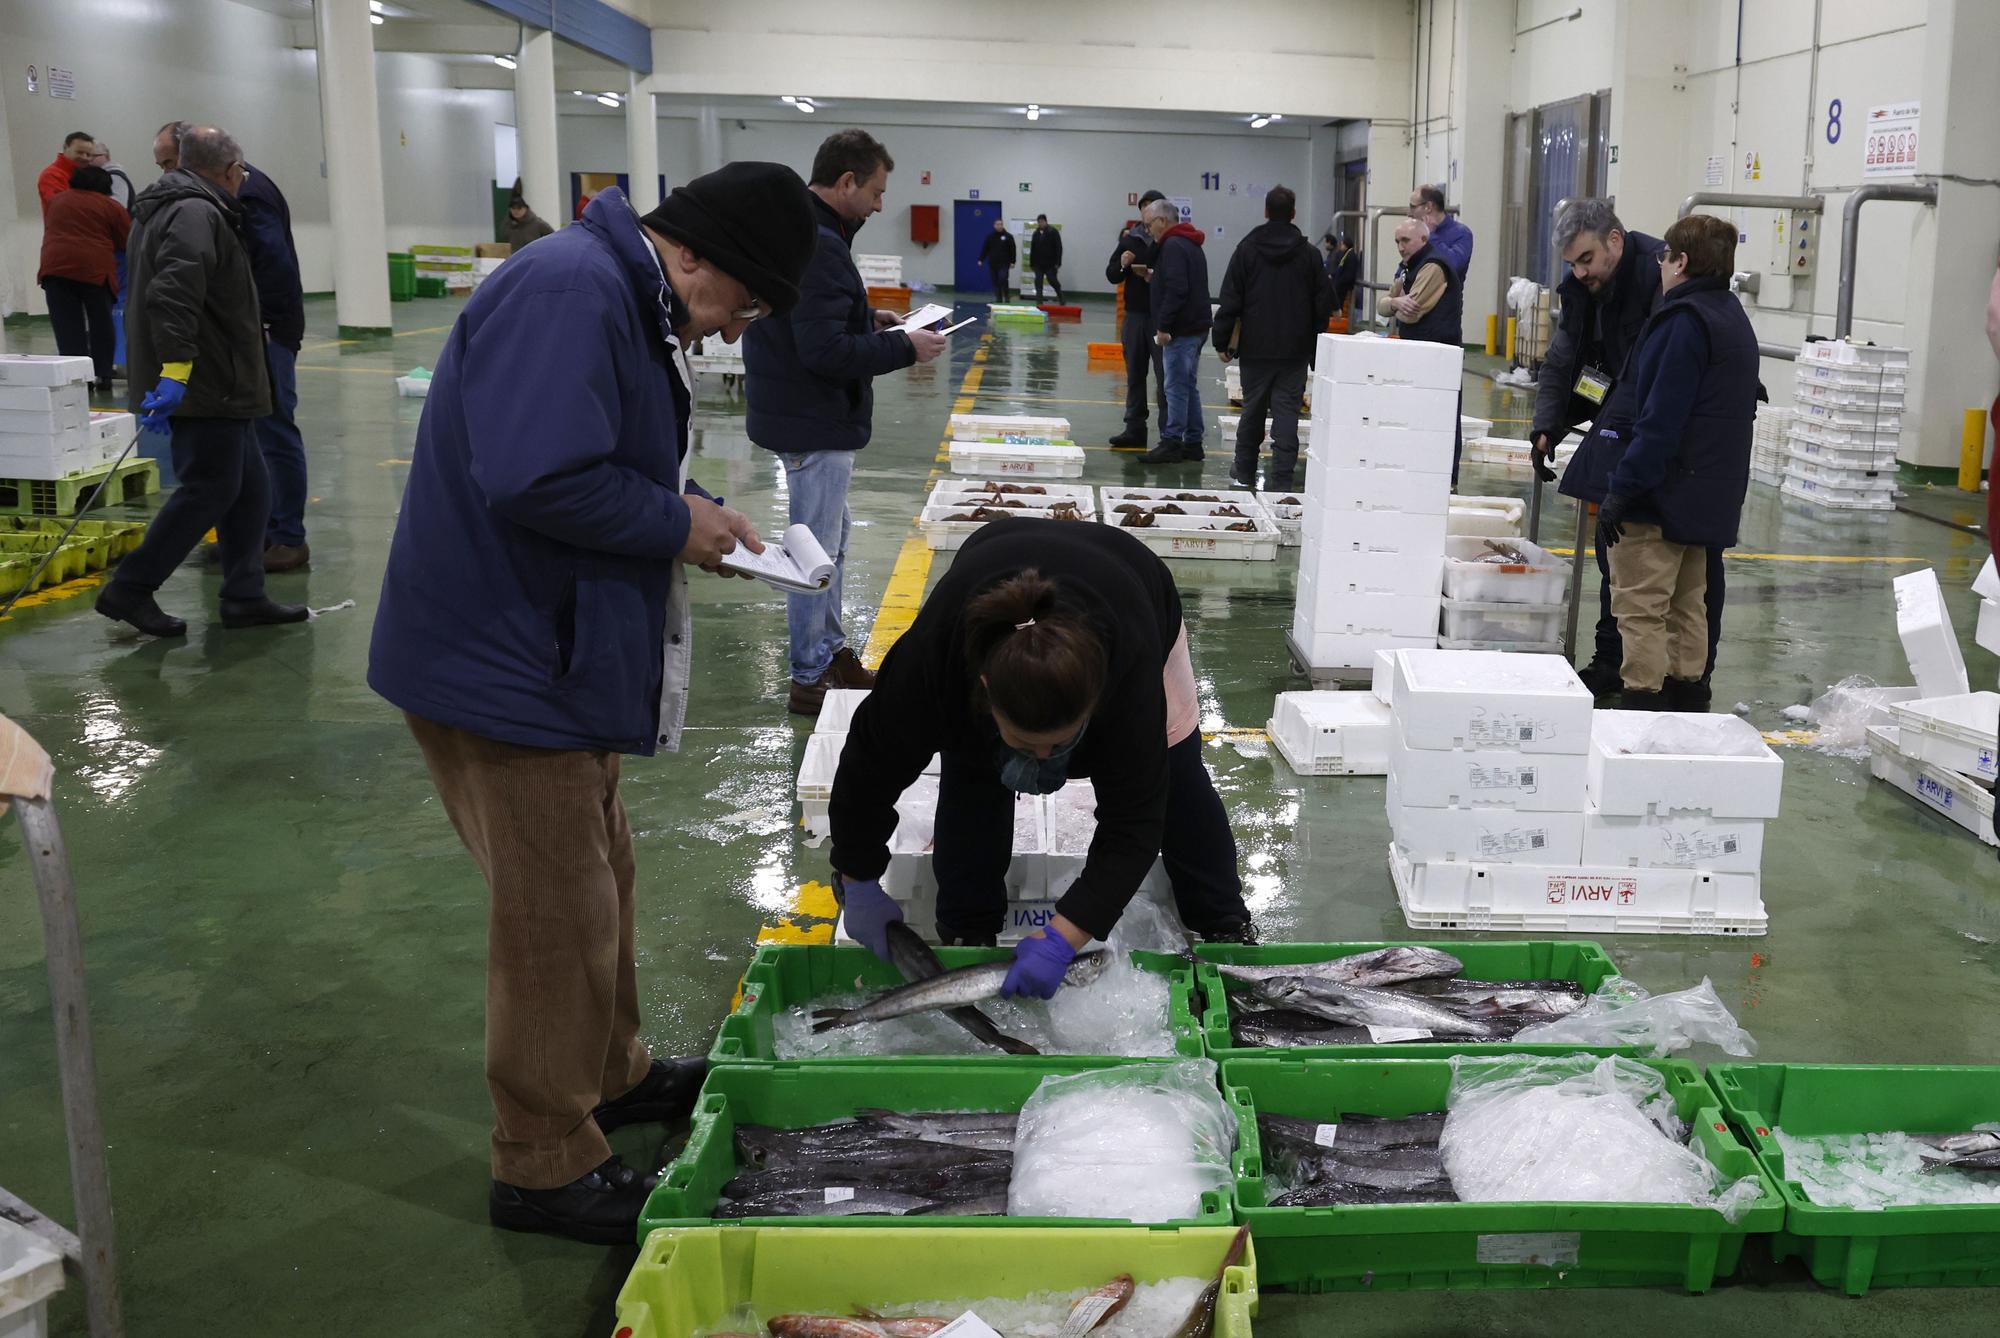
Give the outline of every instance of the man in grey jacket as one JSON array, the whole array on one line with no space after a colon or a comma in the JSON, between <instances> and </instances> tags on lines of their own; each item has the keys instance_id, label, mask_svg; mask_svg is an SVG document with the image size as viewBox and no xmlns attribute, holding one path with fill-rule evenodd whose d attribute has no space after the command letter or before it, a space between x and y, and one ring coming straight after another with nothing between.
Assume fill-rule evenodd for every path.
<instances>
[{"instance_id":1,"label":"man in grey jacket","mask_svg":"<svg viewBox=\"0 0 2000 1338\"><path fill-rule=\"evenodd\" d=\"M124 559L95 602L98 612L153 636L185 636L186 623L161 611L154 594L212 526L219 535L224 576L220 618L228 629L306 620L305 606L275 604L264 592L263 549L269 505L268 483L253 424L272 409L261 313L236 198L245 174L242 149L223 129L204 125L190 129L182 139L179 167L137 196L128 251L131 289L127 306L127 342L133 394L152 384L137 406L144 429L171 432L173 457L180 484L154 518L140 547Z\"/></svg>"}]
</instances>

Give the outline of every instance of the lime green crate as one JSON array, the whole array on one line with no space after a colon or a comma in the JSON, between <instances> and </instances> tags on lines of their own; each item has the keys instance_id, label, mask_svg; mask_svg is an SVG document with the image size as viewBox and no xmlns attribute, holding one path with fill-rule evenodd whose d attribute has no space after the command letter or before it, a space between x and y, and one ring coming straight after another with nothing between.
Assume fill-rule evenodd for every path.
<instances>
[{"instance_id":1,"label":"lime green crate","mask_svg":"<svg viewBox=\"0 0 2000 1338\"><path fill-rule=\"evenodd\" d=\"M1707 1077L1729 1121L1747 1141L1786 1202L1785 1227L1771 1239L1774 1259L1801 1258L1819 1284L1861 1297L1872 1287L2000 1285L2000 1205L1959 1204L1863 1210L1814 1205L1786 1171L1784 1155L1771 1131L1778 1127L1795 1136L1836 1135L1897 1131L1917 1133L1964 1132L1979 1123L2000 1120L2000 1067L1777 1064L1729 1064L1710 1067Z\"/></svg>"},{"instance_id":2,"label":"lime green crate","mask_svg":"<svg viewBox=\"0 0 2000 1338\"><path fill-rule=\"evenodd\" d=\"M995 1249L989 1239L944 1228L895 1226L860 1233L815 1227L691 1228L655 1231L648 1237L616 1301L619 1338L686 1338L714 1327L742 1304L750 1304L763 1313L847 1313L856 1305L894 1306L927 1301L1009 1296L1098 1286L1125 1272L1141 1284L1191 1276L1213 1277L1235 1235L1235 1227L1020 1229L1009 1233L1004 1249ZM1225 1271L1216 1313L1215 1338L1250 1338L1258 1304L1255 1246L1250 1243L1239 1263Z\"/></svg>"},{"instance_id":3,"label":"lime green crate","mask_svg":"<svg viewBox=\"0 0 2000 1338\"><path fill-rule=\"evenodd\" d=\"M446 284L442 278L427 276L417 276L415 283L415 296L421 298L440 298L446 296Z\"/></svg>"},{"instance_id":4,"label":"lime green crate","mask_svg":"<svg viewBox=\"0 0 2000 1338\"><path fill-rule=\"evenodd\" d=\"M98 506L134 503L160 490L158 461L145 457L130 457L121 465L103 465L53 480L39 480L0 478L0 513L47 517L70 517L86 505Z\"/></svg>"},{"instance_id":5,"label":"lime green crate","mask_svg":"<svg viewBox=\"0 0 2000 1338\"><path fill-rule=\"evenodd\" d=\"M1203 1003L1201 1027L1208 1056L1215 1059L1291 1056L1375 1058L1428 1058L1458 1054L1565 1054L1581 1052L1638 1056L1640 1047L1582 1047L1564 1044L1529 1044L1446 1041L1334 1047L1238 1047L1231 1033L1231 1009L1223 977L1214 965L1286 965L1319 962L1393 946L1425 946L1449 952L1464 962L1463 978L1473 980L1554 979L1574 981L1587 992L1594 992L1606 979L1620 972L1599 944L1582 941L1525 941L1517 942L1346 943L1245 945L1203 944L1196 947L1196 980Z\"/></svg>"},{"instance_id":6,"label":"lime green crate","mask_svg":"<svg viewBox=\"0 0 2000 1338\"><path fill-rule=\"evenodd\" d=\"M895 968L859 945L764 945L757 950L743 978L741 1003L722 1024L709 1056L711 1064L776 1061L773 1020L792 1007L823 996L852 990L857 979L868 989L889 989L904 982ZM1174 1042L1174 1058L1201 1058L1204 1051L1195 1016L1193 970L1184 958L1158 953L1133 953L1134 964L1169 978L1169 1023ZM943 1055L827 1057L797 1062L833 1065L892 1065L957 1061L985 1064L1034 1065L1038 1057L1008 1055L996 1050L982 1055ZM938 956L948 969L1011 958L1012 949L942 948ZM1103 1063L1160 1061L1092 1056Z\"/></svg>"},{"instance_id":7,"label":"lime green crate","mask_svg":"<svg viewBox=\"0 0 2000 1338\"><path fill-rule=\"evenodd\" d=\"M1278 1208L1266 1207L1263 1160L1254 1117L1258 1111L1333 1122L1356 1114L1395 1117L1445 1109L1452 1070L1449 1059L1282 1059L1230 1060L1222 1067L1224 1090L1247 1133L1236 1157L1238 1218L1254 1230L1263 1284L1311 1292L1432 1289L1467 1290L1679 1286L1698 1293L1736 1272L1748 1235L1774 1232L1783 1225L1785 1206L1754 1156L1728 1129L1713 1095L1692 1064L1675 1060L1637 1060L1662 1073L1679 1115L1694 1127L1692 1142L1727 1177L1757 1176L1764 1192L1742 1220L1732 1224L1714 1210L1690 1205L1610 1203L1457 1203Z\"/></svg>"},{"instance_id":8,"label":"lime green crate","mask_svg":"<svg viewBox=\"0 0 2000 1338\"><path fill-rule=\"evenodd\" d=\"M49 541L60 540L66 530L72 531L71 542L88 543L100 540L108 541L107 555L113 559L121 557L137 548L143 539L147 527L144 522L115 521L84 519L65 521L42 517L18 516L0 516L0 545L9 538L40 536Z\"/></svg>"},{"instance_id":9,"label":"lime green crate","mask_svg":"<svg viewBox=\"0 0 2000 1338\"><path fill-rule=\"evenodd\" d=\"M710 1070L697 1104L687 1142L651 1194L639 1220L639 1237L659 1228L698 1225L797 1225L835 1227L879 1225L907 1220L882 1216L713 1219L720 1190L739 1170L733 1139L737 1121L786 1128L802 1128L851 1117L857 1109L878 1108L902 1111L1018 1111L1045 1078L1115 1066L1099 1060L1052 1057L1013 1067L962 1061L885 1065L833 1065L811 1062L733 1065ZM950 1229L1131 1225L1125 1222L1090 1219L966 1217L935 1220ZM1205 1193L1199 1217L1160 1226L1210 1226L1231 1223L1233 1206L1227 1192ZM1238 1136L1255 1136L1246 1125Z\"/></svg>"}]
</instances>

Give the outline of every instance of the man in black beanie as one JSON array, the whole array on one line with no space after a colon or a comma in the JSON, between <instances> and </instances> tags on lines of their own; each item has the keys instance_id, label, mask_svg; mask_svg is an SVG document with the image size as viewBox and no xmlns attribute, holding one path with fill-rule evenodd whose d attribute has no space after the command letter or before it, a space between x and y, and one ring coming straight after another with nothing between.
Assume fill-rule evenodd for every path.
<instances>
[{"instance_id":1,"label":"man in black beanie","mask_svg":"<svg viewBox=\"0 0 2000 1338\"><path fill-rule=\"evenodd\" d=\"M750 522L684 476L693 389L683 347L710 334L734 341L752 321L790 309L814 244L813 205L799 176L780 164L740 162L686 184L643 221L617 188L598 193L578 223L526 247L476 290L447 339L428 392L373 630L369 684L406 714L448 816L490 887L485 1074L495 1109L489 1215L496 1226L628 1244L655 1178L613 1157L604 1132L629 1123L679 1119L690 1109L706 1067L701 1059L654 1060L639 1037L641 1012L634 957L634 845L618 789L620 755L677 749L687 700L692 639L686 568L713 571L740 544L763 551Z\"/></svg>"}]
</instances>

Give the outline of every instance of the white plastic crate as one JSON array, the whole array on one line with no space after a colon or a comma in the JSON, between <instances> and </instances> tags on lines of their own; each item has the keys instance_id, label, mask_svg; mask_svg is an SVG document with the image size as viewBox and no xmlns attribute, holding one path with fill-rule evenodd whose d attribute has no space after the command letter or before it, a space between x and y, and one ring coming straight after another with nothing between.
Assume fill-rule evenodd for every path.
<instances>
[{"instance_id":1,"label":"white plastic crate","mask_svg":"<svg viewBox=\"0 0 2000 1338\"><path fill-rule=\"evenodd\" d=\"M1391 845L1390 865L1404 919L1413 928L1475 932L1496 931L1587 936L1616 933L1758 936L1767 933L1768 919L1761 899L1759 875L1691 869L1596 869L1478 863L1420 864Z\"/></svg>"},{"instance_id":2,"label":"white plastic crate","mask_svg":"<svg viewBox=\"0 0 2000 1338\"><path fill-rule=\"evenodd\" d=\"M1897 631L1919 691L1926 698L1944 698L1966 693L1970 687L1967 671L1952 621L1935 571L1929 567L1893 578Z\"/></svg>"},{"instance_id":3,"label":"white plastic crate","mask_svg":"<svg viewBox=\"0 0 2000 1338\"><path fill-rule=\"evenodd\" d=\"M1444 566L1443 594L1449 599L1491 603L1549 604L1562 601L1567 590L1569 566L1528 540L1496 540L1473 536L1449 536L1446 541ZM1506 556L1492 547L1497 544L1526 561L1495 561L1490 559Z\"/></svg>"},{"instance_id":4,"label":"white plastic crate","mask_svg":"<svg viewBox=\"0 0 2000 1338\"><path fill-rule=\"evenodd\" d=\"M1563 657L1466 651L1412 650L1396 656L1392 702L1402 739L1413 748L1509 749L1532 754L1586 754L1590 743L1593 697Z\"/></svg>"},{"instance_id":5,"label":"white plastic crate","mask_svg":"<svg viewBox=\"0 0 2000 1338\"><path fill-rule=\"evenodd\" d=\"M1901 729L1901 745L1905 754L1978 780L1991 781L2000 777L2000 766L1996 766L1996 729L2000 729L2000 692L1988 690L1935 698L1926 698L1891 706L1889 713L1895 725Z\"/></svg>"},{"instance_id":6,"label":"white plastic crate","mask_svg":"<svg viewBox=\"0 0 2000 1338\"><path fill-rule=\"evenodd\" d=\"M1396 737L1391 739L1387 769L1404 806L1432 808L1470 808L1503 807L1526 813L1577 813L1585 810L1587 757L1580 755L1526 755L1509 750L1451 750L1413 749Z\"/></svg>"},{"instance_id":7,"label":"white plastic crate","mask_svg":"<svg viewBox=\"0 0 2000 1338\"><path fill-rule=\"evenodd\" d=\"M1910 362L1910 350L1841 340L1824 341L1809 341L1802 345L1799 358L1800 362L1822 362L1906 371Z\"/></svg>"},{"instance_id":8,"label":"white plastic crate","mask_svg":"<svg viewBox=\"0 0 2000 1338\"><path fill-rule=\"evenodd\" d=\"M1346 384L1423 387L1457 392L1460 388L1464 353L1461 346L1409 340L1390 340L1372 335L1320 333L1314 362L1317 379Z\"/></svg>"},{"instance_id":9,"label":"white plastic crate","mask_svg":"<svg viewBox=\"0 0 2000 1338\"><path fill-rule=\"evenodd\" d=\"M2000 600L1987 598L1981 601L1975 632L1975 643L1986 650L2000 654Z\"/></svg>"},{"instance_id":10,"label":"white plastic crate","mask_svg":"<svg viewBox=\"0 0 2000 1338\"><path fill-rule=\"evenodd\" d=\"M1581 856L1584 819L1582 812L1522 811L1506 807L1440 808L1411 805L1402 801L1394 774L1387 785L1387 815L1394 842L1415 862L1431 865L1444 863L1527 864L1562 867L1578 865Z\"/></svg>"},{"instance_id":11,"label":"white plastic crate","mask_svg":"<svg viewBox=\"0 0 2000 1338\"><path fill-rule=\"evenodd\" d=\"M1812 385L1843 390L1905 393L1907 386L1907 366L1896 369L1819 361L1800 360L1796 364L1796 386Z\"/></svg>"},{"instance_id":12,"label":"white plastic crate","mask_svg":"<svg viewBox=\"0 0 2000 1338\"><path fill-rule=\"evenodd\" d=\"M1125 500L1106 505L1102 511L1115 522L1128 514L1149 514L1158 517L1181 517L1231 521L1262 517L1269 519L1267 508L1254 500L1214 502L1188 501L1147 501Z\"/></svg>"},{"instance_id":13,"label":"white plastic crate","mask_svg":"<svg viewBox=\"0 0 2000 1338\"><path fill-rule=\"evenodd\" d=\"M1461 415L1459 425L1460 439L1467 442L1490 435L1493 427L1493 420L1469 415Z\"/></svg>"},{"instance_id":14,"label":"white plastic crate","mask_svg":"<svg viewBox=\"0 0 2000 1338\"><path fill-rule=\"evenodd\" d=\"M4 1216L0 1216L0 1338L46 1338L49 1332L47 1311L49 1299L62 1289L65 1283L63 1260L59 1251L41 1236Z\"/></svg>"},{"instance_id":15,"label":"white plastic crate","mask_svg":"<svg viewBox=\"0 0 2000 1338\"><path fill-rule=\"evenodd\" d=\"M1352 595L1369 594L1398 595L1428 601L1434 606L1441 593L1442 558L1417 555L1336 550L1315 552L1309 562L1302 550L1299 572L1301 582L1311 586L1313 599L1323 599L1345 594Z\"/></svg>"},{"instance_id":16,"label":"white plastic crate","mask_svg":"<svg viewBox=\"0 0 2000 1338\"><path fill-rule=\"evenodd\" d=\"M1097 513L1087 489L1074 489L1085 495L1080 499L1053 497L1006 497L997 501L989 495L968 492L926 503L919 517L929 549L945 551L957 550L975 532L993 520L1013 517L1049 519L1056 505L1067 503L1075 508L1074 514L1066 513L1062 518L1082 523L1096 521ZM982 520L953 519L973 513L983 507L1001 513Z\"/></svg>"},{"instance_id":17,"label":"white plastic crate","mask_svg":"<svg viewBox=\"0 0 2000 1338\"><path fill-rule=\"evenodd\" d=\"M1345 469L1315 465L1308 474L1305 493L1307 507L1345 514L1359 511L1392 512L1409 515L1444 515L1448 509L1450 494L1449 475L1442 473L1423 473L1400 469Z\"/></svg>"},{"instance_id":18,"label":"white plastic crate","mask_svg":"<svg viewBox=\"0 0 2000 1338\"><path fill-rule=\"evenodd\" d=\"M1565 648L1560 641L1540 642L1520 642L1452 639L1439 636L1437 644L1440 649L1467 651L1489 651L1516 654L1534 654L1557 655L1565 654Z\"/></svg>"},{"instance_id":19,"label":"white plastic crate","mask_svg":"<svg viewBox=\"0 0 2000 1338\"><path fill-rule=\"evenodd\" d=\"M1780 486L1784 494L1829 510L1889 512L1895 509L1894 493L1868 492L1832 487L1813 479L1799 478L1787 472Z\"/></svg>"},{"instance_id":20,"label":"white plastic crate","mask_svg":"<svg viewBox=\"0 0 2000 1338\"><path fill-rule=\"evenodd\" d=\"M1783 461L1793 458L1818 461L1847 469L1885 473L1893 476L1899 467L1893 443L1886 448L1837 446L1827 444L1808 438L1794 437L1769 457L1782 467ZM1753 465L1757 458L1753 452Z\"/></svg>"},{"instance_id":21,"label":"white plastic crate","mask_svg":"<svg viewBox=\"0 0 2000 1338\"><path fill-rule=\"evenodd\" d=\"M58 355L0 354L0 386L53 388L92 380L94 373L93 362L87 357Z\"/></svg>"},{"instance_id":22,"label":"white plastic crate","mask_svg":"<svg viewBox=\"0 0 2000 1338\"><path fill-rule=\"evenodd\" d=\"M1259 491L1254 495L1280 530L1281 544L1290 548L1301 544L1304 510L1303 491L1295 489L1288 491Z\"/></svg>"},{"instance_id":23,"label":"white plastic crate","mask_svg":"<svg viewBox=\"0 0 2000 1338\"><path fill-rule=\"evenodd\" d=\"M1794 408L1794 431L1802 425L1821 425L1840 430L1870 432L1879 435L1896 436L1902 428L1901 415L1800 401Z\"/></svg>"},{"instance_id":24,"label":"white plastic crate","mask_svg":"<svg viewBox=\"0 0 2000 1338\"><path fill-rule=\"evenodd\" d=\"M950 416L949 429L954 439L973 442L1001 442L1009 438L1039 438L1051 441L1068 441L1071 437L1071 426L1068 418L1047 416L958 413Z\"/></svg>"},{"instance_id":25,"label":"white plastic crate","mask_svg":"<svg viewBox=\"0 0 2000 1338\"><path fill-rule=\"evenodd\" d=\"M1368 692L1298 691L1278 694L1267 730L1275 747L1294 772L1308 776L1351 775L1384 775L1388 774L1392 716L1387 705Z\"/></svg>"},{"instance_id":26,"label":"white plastic crate","mask_svg":"<svg viewBox=\"0 0 2000 1338\"><path fill-rule=\"evenodd\" d=\"M1339 469L1394 469L1450 477L1453 442L1449 426L1412 429L1398 426L1358 426L1338 424L1329 416L1315 417L1307 438L1307 463Z\"/></svg>"},{"instance_id":27,"label":"white plastic crate","mask_svg":"<svg viewBox=\"0 0 2000 1338\"><path fill-rule=\"evenodd\" d=\"M1157 503L1172 502L1182 503L1199 501L1210 504L1233 503L1247 510L1257 505L1257 495L1254 491L1202 487L1162 488L1104 485L1097 490L1104 510L1109 511L1118 503L1127 502Z\"/></svg>"},{"instance_id":28,"label":"white plastic crate","mask_svg":"<svg viewBox=\"0 0 2000 1338\"><path fill-rule=\"evenodd\" d=\"M1863 415L1900 415L1904 409L1905 395L1903 388L1892 390L1824 384L1802 378L1795 387L1798 402L1829 410L1847 410Z\"/></svg>"},{"instance_id":29,"label":"white plastic crate","mask_svg":"<svg viewBox=\"0 0 2000 1338\"><path fill-rule=\"evenodd\" d=\"M1302 519L1302 544L1316 558L1336 552L1372 552L1441 558L1447 536L1448 517L1441 515L1409 515L1387 512L1350 512L1336 516L1308 507ZM1301 553L1302 564L1308 555Z\"/></svg>"},{"instance_id":30,"label":"white plastic crate","mask_svg":"<svg viewBox=\"0 0 2000 1338\"><path fill-rule=\"evenodd\" d=\"M1826 488L1868 494L1894 494L1898 479L1893 469L1882 471L1859 467L1840 459L1814 455L1797 448L1788 448L1785 469L1786 474L1793 478L1811 480Z\"/></svg>"},{"instance_id":31,"label":"white plastic crate","mask_svg":"<svg viewBox=\"0 0 2000 1338\"><path fill-rule=\"evenodd\" d=\"M1454 496L1447 517L1447 533L1454 535L1505 538L1516 538L1522 535L1526 514L1526 502L1515 498Z\"/></svg>"},{"instance_id":32,"label":"white plastic crate","mask_svg":"<svg viewBox=\"0 0 2000 1338\"><path fill-rule=\"evenodd\" d=\"M1435 637L1438 603L1435 594L1429 597L1389 593L1354 592L1344 587L1322 588L1313 574L1301 572L1295 602L1294 631L1304 637L1328 633L1356 636L1371 635L1404 638Z\"/></svg>"},{"instance_id":33,"label":"white plastic crate","mask_svg":"<svg viewBox=\"0 0 2000 1338\"><path fill-rule=\"evenodd\" d=\"M1637 817L1604 814L1594 806L1586 806L1581 863L1594 868L1696 868L1722 873L1760 873L1765 822L1758 819L1719 819L1703 813L1670 813Z\"/></svg>"},{"instance_id":34,"label":"white plastic crate","mask_svg":"<svg viewBox=\"0 0 2000 1338\"><path fill-rule=\"evenodd\" d=\"M1013 479L1024 478L1078 478L1083 474L1084 454L1082 448L1072 445L1009 445L955 441L947 448L950 465L954 474L982 476L990 475Z\"/></svg>"},{"instance_id":35,"label":"white plastic crate","mask_svg":"<svg viewBox=\"0 0 2000 1338\"><path fill-rule=\"evenodd\" d=\"M985 480L952 476L937 479L927 500L932 503L996 496L1008 501L1042 505L1057 501L1070 501L1095 507L1096 490L1088 485L1069 483L1010 480Z\"/></svg>"},{"instance_id":36,"label":"white plastic crate","mask_svg":"<svg viewBox=\"0 0 2000 1338\"><path fill-rule=\"evenodd\" d=\"M844 734L849 730L854 714L869 695L869 689L828 689L824 696L820 712L815 721L814 734Z\"/></svg>"},{"instance_id":37,"label":"white plastic crate","mask_svg":"<svg viewBox=\"0 0 2000 1338\"><path fill-rule=\"evenodd\" d=\"M1566 605L1560 602L1543 604L1457 600L1447 597L1441 603L1440 638L1457 641L1551 644L1559 641Z\"/></svg>"},{"instance_id":38,"label":"white plastic crate","mask_svg":"<svg viewBox=\"0 0 2000 1338\"><path fill-rule=\"evenodd\" d=\"M1136 538L1157 555L1168 558L1275 561L1280 545L1279 527L1258 509L1240 519L1189 515L1153 515L1151 524L1143 527L1124 527L1123 516L1107 513L1100 517L1101 523L1116 526ZM1228 525L1247 524L1253 527L1250 531L1229 530Z\"/></svg>"},{"instance_id":39,"label":"white plastic crate","mask_svg":"<svg viewBox=\"0 0 2000 1338\"><path fill-rule=\"evenodd\" d=\"M1313 382L1314 403L1312 437L1313 445L1337 440L1338 435L1354 429L1375 428L1439 434L1449 437L1457 427L1459 399L1455 391L1396 385L1338 383L1321 376Z\"/></svg>"},{"instance_id":40,"label":"white plastic crate","mask_svg":"<svg viewBox=\"0 0 2000 1338\"><path fill-rule=\"evenodd\" d=\"M1598 710L1594 713L1587 769L1587 790L1597 811L1606 816L1643 817L1678 811L1702 812L1719 819L1770 819L1779 816L1783 782L1783 760L1763 743L1755 727L1735 716ZM1648 732L1657 728L1674 729L1676 721L1687 721L1688 727L1730 732L1757 748L1755 755L1735 755L1640 752Z\"/></svg>"},{"instance_id":41,"label":"white plastic crate","mask_svg":"<svg viewBox=\"0 0 2000 1338\"><path fill-rule=\"evenodd\" d=\"M1994 825L1994 802L1992 792L1986 787L1958 773L1903 754L1899 743L1901 730L1892 727L1869 727L1867 735L1873 777L1888 783L1954 821L1988 845L2000 845Z\"/></svg>"},{"instance_id":42,"label":"white plastic crate","mask_svg":"<svg viewBox=\"0 0 2000 1338\"><path fill-rule=\"evenodd\" d=\"M1899 448L1901 431L1877 426L1843 426L1819 420L1800 417L1793 420L1788 440L1795 442L1814 442L1824 445L1874 451L1892 451Z\"/></svg>"},{"instance_id":43,"label":"white plastic crate","mask_svg":"<svg viewBox=\"0 0 2000 1338\"><path fill-rule=\"evenodd\" d=\"M796 793L801 809L802 823L810 836L823 837L829 834L828 809L840 754L845 745L847 735L843 732L817 732L808 737L796 785Z\"/></svg>"}]
</instances>

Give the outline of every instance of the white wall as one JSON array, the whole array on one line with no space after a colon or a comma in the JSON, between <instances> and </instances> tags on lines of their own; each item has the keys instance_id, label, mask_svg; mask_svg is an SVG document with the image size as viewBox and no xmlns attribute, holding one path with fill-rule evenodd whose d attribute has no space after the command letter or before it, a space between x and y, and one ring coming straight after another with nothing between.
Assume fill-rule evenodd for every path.
<instances>
[{"instance_id":1,"label":"white wall","mask_svg":"<svg viewBox=\"0 0 2000 1338\"><path fill-rule=\"evenodd\" d=\"M0 6L0 49L7 53L7 74L0 84L5 109L6 147L14 178L12 227L0 210L6 256L0 258L0 308L41 313L45 308L33 280L42 237L35 178L59 148L64 132L79 129L104 137L139 188L155 179L150 143L159 125L172 118L215 122L235 133L250 160L273 177L290 200L306 290L332 288L326 184L323 178L315 52L292 47L290 25L261 9L227 0L9 0ZM492 90L451 89L448 65L434 57L385 53L376 58L390 246L423 242L463 244L491 236L492 123L512 120L512 95ZM26 92L23 66L72 68L78 94L72 102Z\"/></svg>"},{"instance_id":2,"label":"white wall","mask_svg":"<svg viewBox=\"0 0 2000 1338\"><path fill-rule=\"evenodd\" d=\"M1517 0L1512 48L1510 106L1516 112L1612 87L1615 28L1618 8L1631 0ZM1572 21L1564 16L1581 9L1581 15ZM1748 0L1752 8L1768 0ZM1678 14L1684 6L1671 6Z\"/></svg>"}]
</instances>

